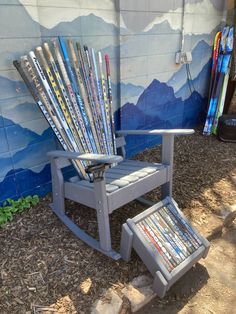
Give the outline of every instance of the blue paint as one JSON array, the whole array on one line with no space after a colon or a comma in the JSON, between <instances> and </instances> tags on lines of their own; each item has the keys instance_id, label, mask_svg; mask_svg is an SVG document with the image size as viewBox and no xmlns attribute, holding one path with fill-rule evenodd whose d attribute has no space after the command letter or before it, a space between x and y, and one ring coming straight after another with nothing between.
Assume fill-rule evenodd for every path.
<instances>
[{"instance_id":1,"label":"blue paint","mask_svg":"<svg viewBox=\"0 0 236 314\"><path fill-rule=\"evenodd\" d=\"M8 151L8 144L6 134L5 128L1 127L0 130L0 153L3 153Z\"/></svg>"},{"instance_id":2,"label":"blue paint","mask_svg":"<svg viewBox=\"0 0 236 314\"><path fill-rule=\"evenodd\" d=\"M167 21L155 25L148 31L141 30L137 31L114 25L93 14L78 17L69 22L62 21L54 27L50 29L34 21L19 1L15 0L17 6L1 5L1 20L3 27L2 37L7 38L17 37L11 56L12 59L21 55L38 45L42 37L70 36L96 50L100 50L109 54L111 58L113 80L112 87L114 104L125 104L115 112L116 129L142 129L192 127L202 121L205 111L209 76L211 47L208 42L216 30L209 34L193 35L185 34L185 46L192 50L193 62L190 66L192 72L197 73L192 80L197 91L191 94L186 79L186 72L184 66L175 72L167 83L161 82L156 79L152 80L146 88L131 83L117 82L119 75L119 57L125 58L129 56L131 61L134 56L149 56L155 60L152 55L157 54L158 63L158 55L174 53L177 49L176 44L180 35L179 30L173 29ZM26 127L21 123L35 120L35 123L40 123L38 119L42 116L38 108L31 99L25 85L20 79L18 74L12 70L12 65L3 60L1 66L7 67L7 71L0 77L0 178L0 202L7 197L17 198L22 195L36 194L43 195L51 191L50 170L46 153L50 150L62 148L49 128L40 135ZM151 147L161 142L161 137L133 136L127 137L127 155L132 156L146 148ZM131 9L130 14L124 12L124 23L135 17ZM144 69L144 74L147 78L152 73L152 69ZM65 170L65 177L69 176L74 170L69 169ZM160 44L159 38L167 37L167 42ZM14 17L14 23L9 23L9 16ZM2 52L4 60L7 51L5 47ZM155 4L159 9L167 4ZM119 45L119 35L123 36ZM46 165L40 171L42 164ZM18 104L21 96L22 102ZM195 0L196 3L201 1ZM108 12L112 14L116 12Z\"/></svg>"},{"instance_id":3,"label":"blue paint","mask_svg":"<svg viewBox=\"0 0 236 314\"><path fill-rule=\"evenodd\" d=\"M20 195L26 191L41 187L42 186L46 183L51 181L51 178L50 165L48 164L39 172L38 173L34 171L36 167L31 169L27 169L23 170L23 169L18 170L15 174L16 180L16 185L18 194Z\"/></svg>"},{"instance_id":4,"label":"blue paint","mask_svg":"<svg viewBox=\"0 0 236 314\"><path fill-rule=\"evenodd\" d=\"M13 198L17 196L18 195L17 192L16 188L15 175L13 174L9 175L6 175L4 179L2 178L0 178L0 180L3 180L0 183L0 203L7 199L8 198Z\"/></svg>"}]
</instances>

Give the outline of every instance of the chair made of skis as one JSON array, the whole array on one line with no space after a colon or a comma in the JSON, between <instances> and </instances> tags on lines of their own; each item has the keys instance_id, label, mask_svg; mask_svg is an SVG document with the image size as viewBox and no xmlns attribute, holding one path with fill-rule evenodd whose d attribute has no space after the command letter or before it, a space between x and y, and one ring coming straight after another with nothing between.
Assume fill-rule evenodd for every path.
<instances>
[{"instance_id":1,"label":"chair made of skis","mask_svg":"<svg viewBox=\"0 0 236 314\"><path fill-rule=\"evenodd\" d=\"M48 44L44 42L43 47L38 47L27 56L22 56L20 62L15 59L14 64L54 132L65 151L53 151L48 153L51 165L53 202L51 206L53 210L63 223L78 237L91 247L116 260L121 257L128 262L133 247L154 277L154 289L160 297L164 296L167 290L189 269L202 257L206 256L209 249L209 244L189 223L178 208L172 197L173 158L174 152L174 136L192 134L194 130L119 130L115 135L112 108L112 101L109 57L105 55L107 79L107 89L105 82L102 67L102 57L98 52L98 67L93 49L89 50L86 45L82 51L80 44L76 43L77 55L72 41L68 40L66 44L63 38L59 38L60 46L54 41L51 50ZM162 136L162 156L161 163L154 163L125 159L125 135L146 136ZM120 253L112 249L109 216L111 212L136 199L152 206L133 218L129 218L122 226ZM83 230L69 218L65 210L65 198L96 210L98 226L99 239L94 238ZM143 195L161 186L161 201L153 205L150 201L144 200ZM68 166L75 166L73 171L68 170ZM70 53L70 59L67 49Z\"/></svg>"},{"instance_id":2,"label":"chair made of skis","mask_svg":"<svg viewBox=\"0 0 236 314\"><path fill-rule=\"evenodd\" d=\"M146 193L160 186L163 200L167 196L171 197L172 193L173 160L174 150L174 139L175 135L183 135L192 134L194 130L149 130L117 131L116 144L119 155L79 154L74 152L64 151L53 151L49 153L51 164L53 200L52 209L60 219L74 234L93 248L114 259L120 259L120 254L112 249L110 231L109 216L113 211L126 204L136 199L140 199ZM151 163L133 160L125 159L125 135L146 135L155 136L162 135L162 159L161 163ZM99 234L99 242L87 234L68 217L65 212L65 198L95 209L97 214L97 218ZM72 160L89 161L93 164L87 168L87 172L92 174L92 182L85 180L81 180L78 176L65 180L62 172L63 168L72 164Z\"/></svg>"}]
</instances>

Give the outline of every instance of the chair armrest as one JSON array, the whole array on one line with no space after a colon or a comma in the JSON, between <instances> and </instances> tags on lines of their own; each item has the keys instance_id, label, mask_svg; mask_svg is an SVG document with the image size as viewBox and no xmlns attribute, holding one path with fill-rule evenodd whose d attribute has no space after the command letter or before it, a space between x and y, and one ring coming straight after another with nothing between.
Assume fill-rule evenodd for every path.
<instances>
[{"instance_id":1,"label":"chair armrest","mask_svg":"<svg viewBox=\"0 0 236 314\"><path fill-rule=\"evenodd\" d=\"M51 158L57 158L62 157L60 158L72 159L77 160L88 161L99 164L104 164L104 163L108 164L112 164L121 162L123 159L123 157L116 155L95 154L91 153L81 154L77 152L65 151L55 150L57 151L52 151L47 153L47 155Z\"/></svg>"},{"instance_id":2,"label":"chair armrest","mask_svg":"<svg viewBox=\"0 0 236 314\"><path fill-rule=\"evenodd\" d=\"M116 132L118 136L119 135L168 135L166 134L173 135L187 135L195 133L193 129L155 129L153 130L121 130Z\"/></svg>"}]
</instances>

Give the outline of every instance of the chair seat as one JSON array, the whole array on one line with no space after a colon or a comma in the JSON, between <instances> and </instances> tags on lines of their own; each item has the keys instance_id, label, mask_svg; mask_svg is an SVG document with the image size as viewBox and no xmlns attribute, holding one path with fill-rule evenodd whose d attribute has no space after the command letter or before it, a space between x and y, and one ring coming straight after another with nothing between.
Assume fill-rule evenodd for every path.
<instances>
[{"instance_id":1,"label":"chair seat","mask_svg":"<svg viewBox=\"0 0 236 314\"><path fill-rule=\"evenodd\" d=\"M121 188L123 188L129 185L139 181L143 179L149 175L154 173L162 169L166 168L166 166L162 164L145 162L133 160L126 160L105 171L106 189L106 193L111 193L116 191ZM90 189L94 189L94 184L90 182L85 180L81 180L77 177L71 177L69 181L77 184L75 185L86 187Z\"/></svg>"}]
</instances>

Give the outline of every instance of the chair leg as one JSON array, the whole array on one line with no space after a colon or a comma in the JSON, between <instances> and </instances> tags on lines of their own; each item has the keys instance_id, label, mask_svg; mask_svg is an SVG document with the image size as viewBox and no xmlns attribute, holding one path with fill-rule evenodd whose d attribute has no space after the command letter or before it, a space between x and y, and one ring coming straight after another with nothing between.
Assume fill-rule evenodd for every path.
<instances>
[{"instance_id":1,"label":"chair leg","mask_svg":"<svg viewBox=\"0 0 236 314\"><path fill-rule=\"evenodd\" d=\"M161 199L163 199L167 197L167 196L172 197L172 182L168 182L164 184L161 187Z\"/></svg>"},{"instance_id":2,"label":"chair leg","mask_svg":"<svg viewBox=\"0 0 236 314\"><path fill-rule=\"evenodd\" d=\"M56 160L52 158L51 163L52 185L53 203L52 205L53 211L61 215L64 215L65 213L65 207L64 188L64 179L61 170L57 168Z\"/></svg>"},{"instance_id":3,"label":"chair leg","mask_svg":"<svg viewBox=\"0 0 236 314\"><path fill-rule=\"evenodd\" d=\"M174 135L172 134L164 134L162 140L162 163L169 166L168 180L169 181L162 185L161 190L161 195L162 199L166 198L167 196L172 197L172 192L173 172L173 165L174 145Z\"/></svg>"},{"instance_id":4,"label":"chair leg","mask_svg":"<svg viewBox=\"0 0 236 314\"><path fill-rule=\"evenodd\" d=\"M110 229L109 214L107 200L106 193L105 180L101 179L97 181L95 179L94 183L94 187L96 203L97 219L98 223L99 235L100 246L102 250L107 251L108 251L112 250L111 245L111 238Z\"/></svg>"}]
</instances>

